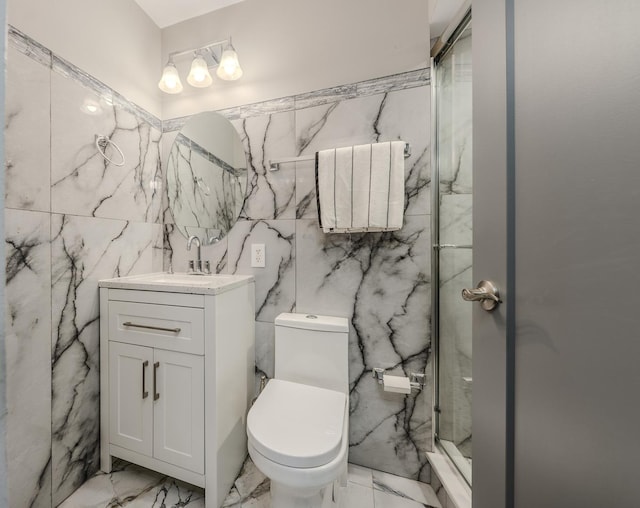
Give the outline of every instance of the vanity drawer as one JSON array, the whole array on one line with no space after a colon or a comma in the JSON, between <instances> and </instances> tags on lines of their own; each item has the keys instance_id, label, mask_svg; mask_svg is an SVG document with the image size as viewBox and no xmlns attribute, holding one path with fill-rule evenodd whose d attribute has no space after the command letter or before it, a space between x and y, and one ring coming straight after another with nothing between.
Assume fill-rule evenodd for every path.
<instances>
[{"instance_id":1,"label":"vanity drawer","mask_svg":"<svg viewBox=\"0 0 640 508\"><path fill-rule=\"evenodd\" d=\"M204 354L204 309L196 308L116 301L109 301L109 319L108 328L109 340L193 354Z\"/></svg>"}]
</instances>

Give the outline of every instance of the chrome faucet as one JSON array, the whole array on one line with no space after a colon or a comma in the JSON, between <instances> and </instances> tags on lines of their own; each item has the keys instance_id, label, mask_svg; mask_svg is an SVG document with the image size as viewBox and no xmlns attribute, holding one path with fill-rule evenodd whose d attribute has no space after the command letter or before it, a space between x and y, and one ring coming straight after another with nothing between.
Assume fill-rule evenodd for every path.
<instances>
[{"instance_id":1,"label":"chrome faucet","mask_svg":"<svg viewBox=\"0 0 640 508\"><path fill-rule=\"evenodd\" d=\"M191 245L195 242L197 248L196 255L196 260L189 260L189 268L188 272L192 274L199 274L197 275L209 274L211 273L210 269L210 265L209 261L205 261L203 271L203 263L201 257L201 242L199 238L195 235L191 235L188 239L187 244L187 250L190 251L191 249Z\"/></svg>"}]
</instances>

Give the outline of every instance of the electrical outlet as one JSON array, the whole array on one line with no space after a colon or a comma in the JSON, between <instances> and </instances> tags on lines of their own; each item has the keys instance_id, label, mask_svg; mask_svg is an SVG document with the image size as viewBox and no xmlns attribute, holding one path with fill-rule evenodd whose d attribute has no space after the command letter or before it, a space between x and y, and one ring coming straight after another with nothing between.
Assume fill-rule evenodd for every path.
<instances>
[{"instance_id":1,"label":"electrical outlet","mask_svg":"<svg viewBox=\"0 0 640 508\"><path fill-rule=\"evenodd\" d=\"M265 244L251 244L251 267L259 267L263 268L266 266L265 259L266 258L265 251Z\"/></svg>"}]
</instances>

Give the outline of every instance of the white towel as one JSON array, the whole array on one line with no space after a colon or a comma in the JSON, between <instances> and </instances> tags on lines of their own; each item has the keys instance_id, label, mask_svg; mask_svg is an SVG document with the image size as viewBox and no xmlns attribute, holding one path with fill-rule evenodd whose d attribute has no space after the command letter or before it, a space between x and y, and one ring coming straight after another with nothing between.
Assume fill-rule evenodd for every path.
<instances>
[{"instance_id":1,"label":"white towel","mask_svg":"<svg viewBox=\"0 0 640 508\"><path fill-rule=\"evenodd\" d=\"M391 231L402 228L404 207L404 151L405 143L401 141L394 141L318 151L316 158L316 172L319 218L324 232L335 232Z\"/></svg>"}]
</instances>

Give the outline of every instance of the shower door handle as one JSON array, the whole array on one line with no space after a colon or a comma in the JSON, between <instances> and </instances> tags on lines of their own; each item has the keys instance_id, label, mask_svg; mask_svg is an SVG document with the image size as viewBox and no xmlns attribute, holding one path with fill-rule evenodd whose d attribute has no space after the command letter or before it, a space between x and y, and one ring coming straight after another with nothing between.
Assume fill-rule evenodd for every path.
<instances>
[{"instance_id":1,"label":"shower door handle","mask_svg":"<svg viewBox=\"0 0 640 508\"><path fill-rule=\"evenodd\" d=\"M469 289L466 288L462 290L462 298L466 301L479 301L484 310L490 311L496 308L498 304L503 302L500 298L498 289L492 282L483 280L478 283L477 288Z\"/></svg>"}]
</instances>

